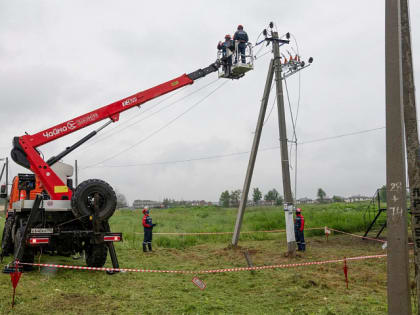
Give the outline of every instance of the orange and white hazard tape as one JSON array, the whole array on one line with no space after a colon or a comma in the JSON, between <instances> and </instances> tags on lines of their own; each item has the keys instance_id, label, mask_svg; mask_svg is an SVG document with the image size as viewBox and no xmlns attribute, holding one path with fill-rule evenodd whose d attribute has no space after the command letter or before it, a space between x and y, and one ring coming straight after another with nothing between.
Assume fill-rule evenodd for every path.
<instances>
[{"instance_id":1,"label":"orange and white hazard tape","mask_svg":"<svg viewBox=\"0 0 420 315\"><path fill-rule=\"evenodd\" d=\"M157 235L177 235L181 236L196 235L221 235L232 234L235 232L182 232L178 232L180 233L174 232L155 232L152 234ZM240 232L241 234L262 233L277 233L286 232L286 230L261 230L257 231L246 231ZM305 231L310 230L322 230L325 228L321 227L323 228L309 228L305 229ZM144 234L139 232L138 232L135 234Z\"/></svg>"},{"instance_id":2,"label":"orange and white hazard tape","mask_svg":"<svg viewBox=\"0 0 420 315\"><path fill-rule=\"evenodd\" d=\"M285 268L301 267L302 266L319 265L342 262L345 261L371 259L379 258L383 258L387 256L386 254L377 255L360 256L342 259L338 259L323 261L308 262L289 264L283 264L263 266L247 267L239 267L219 269L207 270L157 270L143 269L121 268L108 268L76 266L66 265L49 264L31 263L26 263L20 262L19 265L27 265L51 268L59 268L79 270L104 271L117 272L130 272L153 273L164 273L187 274L207 274L231 272L263 270Z\"/></svg>"},{"instance_id":3,"label":"orange and white hazard tape","mask_svg":"<svg viewBox=\"0 0 420 315\"><path fill-rule=\"evenodd\" d=\"M331 228L327 228L330 230L335 232L352 236L368 240L370 240L385 243L388 241L384 240L374 238L366 237L359 235L346 232L338 230Z\"/></svg>"}]
</instances>

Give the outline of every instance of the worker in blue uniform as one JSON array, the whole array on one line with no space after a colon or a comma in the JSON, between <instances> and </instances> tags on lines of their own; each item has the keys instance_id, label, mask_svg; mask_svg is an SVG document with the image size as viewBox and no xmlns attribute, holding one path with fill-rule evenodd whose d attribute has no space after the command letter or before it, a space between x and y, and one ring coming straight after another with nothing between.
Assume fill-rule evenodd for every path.
<instances>
[{"instance_id":1,"label":"worker in blue uniform","mask_svg":"<svg viewBox=\"0 0 420 315\"><path fill-rule=\"evenodd\" d=\"M301 209L297 207L296 212L296 216L294 224L295 235L296 241L298 247L298 251L303 251L303 253L306 249L306 245L304 237L304 218L301 213Z\"/></svg>"},{"instance_id":2,"label":"worker in blue uniform","mask_svg":"<svg viewBox=\"0 0 420 315\"><path fill-rule=\"evenodd\" d=\"M150 212L147 206L142 211L144 215L142 220L142 224L144 228L144 235L143 248L143 252L147 252L147 250L146 246L148 247L149 251L152 251L152 239L153 227L157 225L152 223L152 219L149 214Z\"/></svg>"},{"instance_id":3,"label":"worker in blue uniform","mask_svg":"<svg viewBox=\"0 0 420 315\"><path fill-rule=\"evenodd\" d=\"M243 26L242 25L238 25L237 30L234 35L233 40L235 41L239 41L238 46L238 53L240 53L242 63L246 63L246 59L245 54L246 47L249 39L247 33L243 30ZM239 56L235 56L235 63L237 63L238 57Z\"/></svg>"},{"instance_id":4,"label":"worker in blue uniform","mask_svg":"<svg viewBox=\"0 0 420 315\"><path fill-rule=\"evenodd\" d=\"M230 74L232 63L232 54L234 50L234 43L231 38L232 37L228 34L224 36L226 37L224 42L219 41L217 48L218 50L222 50L222 60L223 70L226 75L229 76Z\"/></svg>"}]
</instances>

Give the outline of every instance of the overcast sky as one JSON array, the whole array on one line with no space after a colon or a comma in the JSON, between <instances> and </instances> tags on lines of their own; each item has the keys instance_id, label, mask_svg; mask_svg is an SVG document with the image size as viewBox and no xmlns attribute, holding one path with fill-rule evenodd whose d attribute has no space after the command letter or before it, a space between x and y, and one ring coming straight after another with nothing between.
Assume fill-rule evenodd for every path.
<instances>
[{"instance_id":1,"label":"overcast sky","mask_svg":"<svg viewBox=\"0 0 420 315\"><path fill-rule=\"evenodd\" d=\"M216 43L242 23L252 43L269 21L274 21L280 34L291 32L296 39L303 58L314 57L314 65L301 72L301 97L297 126L298 148L297 197L315 198L318 187L324 188L328 196L371 195L385 183L385 130L381 129L356 135L307 143L311 141L385 126L384 0L336 1L197 1L0 1L0 114L1 122L0 157L10 156L12 137L35 133L145 89L206 66L216 60ZM249 152L251 148L271 53L256 60L254 70L238 81L217 79L217 74L212 74L166 99L167 95L121 114L120 121L106 128L104 132L65 158L64 162L72 164L77 158L80 168L79 182L91 178L101 178L127 196L130 203L135 199L161 200L166 197L185 200L198 199L217 201L223 190L242 189L249 157ZM274 148L279 146L277 111L275 107L264 127L251 187L258 187L265 193L274 187L282 193L280 150ZM413 52L416 78L420 71L420 6L412 0L411 9ZM102 124L96 125L41 147L46 159L59 152ZM293 114L297 111L299 79L297 75L287 80ZM11 161L10 177L25 170ZM290 115L287 110L288 138L292 136ZM268 107L267 116L273 103L273 92ZM295 153L290 158L294 168ZM270 49L264 47L260 55ZM218 158L202 158L229 155Z\"/></svg>"}]
</instances>

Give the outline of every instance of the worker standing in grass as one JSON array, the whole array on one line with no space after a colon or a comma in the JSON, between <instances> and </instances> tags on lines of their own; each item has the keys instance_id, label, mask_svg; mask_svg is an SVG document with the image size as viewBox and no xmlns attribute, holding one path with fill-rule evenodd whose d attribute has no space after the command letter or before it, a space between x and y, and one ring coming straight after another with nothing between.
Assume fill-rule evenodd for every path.
<instances>
[{"instance_id":1,"label":"worker standing in grass","mask_svg":"<svg viewBox=\"0 0 420 315\"><path fill-rule=\"evenodd\" d=\"M304 218L301 213L301 209L297 207L296 212L296 216L294 225L295 235L296 240L298 247L298 251L302 251L304 252L306 248L306 246L304 238Z\"/></svg>"},{"instance_id":2,"label":"worker standing in grass","mask_svg":"<svg viewBox=\"0 0 420 315\"><path fill-rule=\"evenodd\" d=\"M157 225L152 223L152 219L149 214L150 212L148 208L149 207L145 207L142 212L144 215L142 221L142 222L144 229L144 231L143 252L147 252L147 250L146 246L148 247L149 251L152 251L152 237L153 227Z\"/></svg>"}]
</instances>

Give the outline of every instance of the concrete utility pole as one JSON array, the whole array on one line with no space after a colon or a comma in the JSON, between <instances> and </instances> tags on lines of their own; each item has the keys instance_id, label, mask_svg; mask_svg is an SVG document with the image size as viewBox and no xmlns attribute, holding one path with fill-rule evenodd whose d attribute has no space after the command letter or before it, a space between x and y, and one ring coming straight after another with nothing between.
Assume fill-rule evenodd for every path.
<instances>
[{"instance_id":1,"label":"concrete utility pole","mask_svg":"<svg viewBox=\"0 0 420 315\"><path fill-rule=\"evenodd\" d=\"M387 275L388 303L388 314L411 314L411 308L409 278L408 247L406 205L406 186L404 145L402 84L401 51L400 0L386 0L385 32L386 36L385 50L386 58L386 163L387 185L387 217L388 239Z\"/></svg>"},{"instance_id":2,"label":"concrete utility pole","mask_svg":"<svg viewBox=\"0 0 420 315\"><path fill-rule=\"evenodd\" d=\"M420 171L418 151L419 149L419 141L417 125L417 120L415 96L415 89L413 68L410 27L408 0L400 0L401 6L401 30L402 52L403 93L404 111L405 134L407 157L407 163L410 193L411 223L412 237L414 241L414 254L415 276L417 291L417 313L420 314L420 246Z\"/></svg>"},{"instance_id":3,"label":"concrete utility pole","mask_svg":"<svg viewBox=\"0 0 420 315\"><path fill-rule=\"evenodd\" d=\"M269 98L274 72L273 64L275 63L271 60L267 76L263 97L261 101L261 106L255 133L251 152L244 184L237 216L234 233L232 239L232 245L236 246L238 244L241 226L242 225L243 217L248 197L251 180L256 159L264 121L267 105Z\"/></svg>"},{"instance_id":4,"label":"concrete utility pole","mask_svg":"<svg viewBox=\"0 0 420 315\"><path fill-rule=\"evenodd\" d=\"M288 245L288 252L289 256L295 256L296 245L293 222L293 198L291 189L289 165L288 150L283 93L282 80L296 73L309 66L313 61L312 56L308 60L308 65L303 61L300 60L300 56L296 55L294 59L291 57L289 61L283 65L281 64L279 46L289 43L290 33L285 34L286 40L279 38L278 33L273 31L273 22L270 22L269 26L271 30L269 33L265 28L262 33L266 38L257 44L258 45L265 41L272 43L274 59L271 60L270 67L268 73L258 121L244 185L243 189L233 236L232 241L232 245L237 246L244 213L247 201L260 138L263 125L266 108L274 74L276 79L276 92L278 108L279 128L281 151L284 196L285 200L284 205L286 228L286 233ZM285 67L285 73L282 77L282 67Z\"/></svg>"},{"instance_id":5,"label":"concrete utility pole","mask_svg":"<svg viewBox=\"0 0 420 315\"><path fill-rule=\"evenodd\" d=\"M291 189L290 172L289 166L288 147L285 114L283 92L281 71L281 64L279 46L276 40L279 38L277 32L273 32L272 36L274 40L272 43L273 47L274 61L274 67L276 86L276 90L278 113L279 134L281 150L282 170L283 187L284 197L284 209L285 217L286 233L288 248L288 255L294 256L296 252L296 243L294 231L293 214L293 198Z\"/></svg>"}]
</instances>

